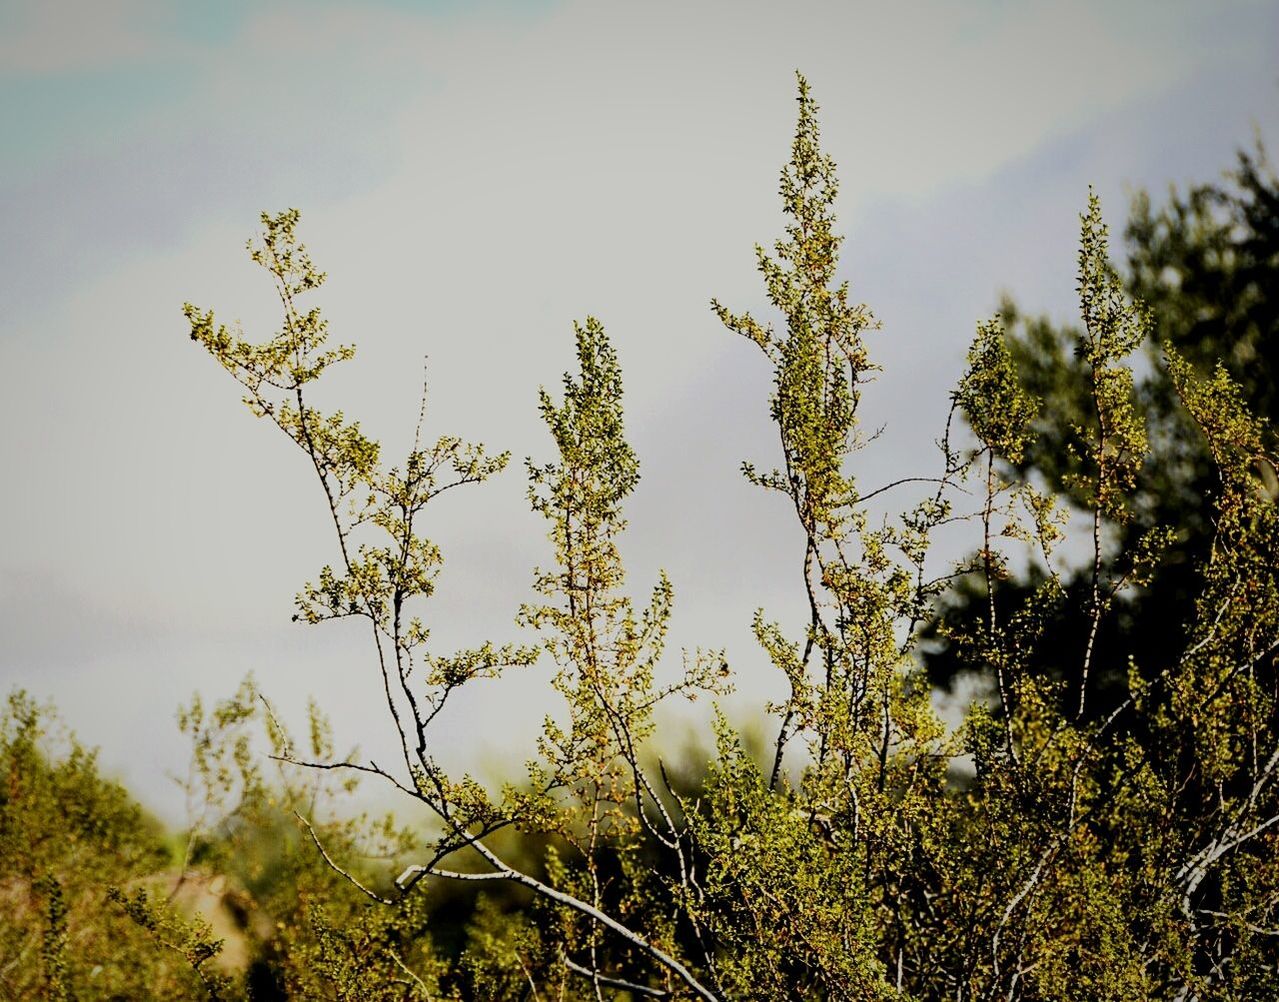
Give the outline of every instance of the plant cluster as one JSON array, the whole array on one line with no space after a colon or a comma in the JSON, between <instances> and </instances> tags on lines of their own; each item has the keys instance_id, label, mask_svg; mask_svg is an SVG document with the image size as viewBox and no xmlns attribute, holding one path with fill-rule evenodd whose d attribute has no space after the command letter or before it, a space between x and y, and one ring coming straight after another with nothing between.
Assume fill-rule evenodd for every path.
<instances>
[{"instance_id":1,"label":"plant cluster","mask_svg":"<svg viewBox=\"0 0 1279 1002\"><path fill-rule=\"evenodd\" d=\"M415 443L393 467L355 421L311 404L312 384L355 351L329 345L324 317L305 301L324 282L297 237L297 211L265 216L251 255L273 278L284 314L280 330L260 344L188 304L190 336L236 379L252 412L276 425L311 464L333 526L336 558L298 593L296 619L360 623L399 753L394 763L337 756L318 712L302 751L251 688L209 712L196 702L182 717L196 749L188 790L205 820L193 827L182 871L231 871L271 921L241 923L271 962L257 980L207 973L217 945L144 891L116 891L118 908L195 972L211 997L866 1000L1264 999L1279 996L1279 513L1267 472L1276 469L1276 440L1235 376L1165 342L1158 370L1212 467L1203 544L1180 579L1191 593L1173 643L1116 657L1106 638L1183 547L1178 523L1149 518L1152 459L1164 442L1130 358L1162 319L1132 295L1112 265L1100 203L1091 193L1081 222L1070 418L1056 442L1054 477L1037 475L1053 402L1027 374L1015 314L979 322L933 472L867 488L856 477L876 321L839 278L835 164L820 148L816 103L801 76L798 125L779 188L788 222L781 240L756 252L770 315L712 307L728 329L754 344L771 370L776 459L742 470L799 528L795 584L807 599L805 621L789 625L757 612L753 632L785 683L762 757L717 712L714 747L692 777L662 761L653 715L663 701L726 693L732 673L721 651L688 652L673 683L658 681L675 588L663 573L642 600L629 593L618 544L640 464L625 436L621 368L603 326L593 317L576 326L577 370L539 406L555 452L527 465L530 504L548 523L550 563L533 574L538 599L517 613L532 640L440 653L421 614L443 560L425 532L440 495L496 476L509 460L451 435ZM433 727L464 686L549 662L562 708L547 719L526 776L497 792L444 768L433 754ZM432 819L432 834L334 812L352 778L385 783ZM956 728L936 713L928 667L940 641L953 669L990 679L990 698L975 698ZM55 887L33 874L27 893L47 898L42 955L53 986L65 930ZM935 539L958 526L975 532L969 555L957 564L934 555ZM263 718L279 776L266 779L246 735L254 718ZM957 584L968 590L964 615L942 615ZM895 491L912 495L902 515L877 514ZM1077 633L1063 649L1058 629L1069 606Z\"/></svg>"}]
</instances>

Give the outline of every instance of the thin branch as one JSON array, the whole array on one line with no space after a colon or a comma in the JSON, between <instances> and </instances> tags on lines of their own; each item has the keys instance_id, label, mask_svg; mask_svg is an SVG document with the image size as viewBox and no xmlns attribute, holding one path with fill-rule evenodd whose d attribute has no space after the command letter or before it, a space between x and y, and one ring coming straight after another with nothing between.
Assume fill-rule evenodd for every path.
<instances>
[{"instance_id":1,"label":"thin branch","mask_svg":"<svg viewBox=\"0 0 1279 1002\"><path fill-rule=\"evenodd\" d=\"M855 496L850 500L850 504L860 504L880 494L908 483L927 483L954 486L948 478L926 477L905 477L886 484L865 494Z\"/></svg>"},{"instance_id":2,"label":"thin branch","mask_svg":"<svg viewBox=\"0 0 1279 1002\"><path fill-rule=\"evenodd\" d=\"M483 873L467 873L412 865L406 868L396 880L397 887L406 892L423 877L428 875L459 881L508 881L525 887L537 894L587 916L610 930L672 971L704 1002L721 1002L720 998L700 982L694 974L678 959L613 917L588 903L509 866L481 841L477 840L472 845L495 870Z\"/></svg>"},{"instance_id":3,"label":"thin branch","mask_svg":"<svg viewBox=\"0 0 1279 1002\"><path fill-rule=\"evenodd\" d=\"M599 985L606 987L613 988L652 998L663 999L669 997L670 993L663 989L656 989L621 979L608 976L579 964L564 954L563 960L566 967L575 973L592 980Z\"/></svg>"},{"instance_id":4,"label":"thin branch","mask_svg":"<svg viewBox=\"0 0 1279 1002\"><path fill-rule=\"evenodd\" d=\"M382 897L368 888L347 871L338 865L329 855L320 841L310 822L295 810L293 815L306 829L319 852L328 866L372 900L385 905L394 905L393 901Z\"/></svg>"},{"instance_id":5,"label":"thin branch","mask_svg":"<svg viewBox=\"0 0 1279 1002\"><path fill-rule=\"evenodd\" d=\"M387 953L404 974L410 978L415 985L419 988L429 1002L432 998L430 991L424 981L414 972L410 969L394 949L387 948Z\"/></svg>"}]
</instances>

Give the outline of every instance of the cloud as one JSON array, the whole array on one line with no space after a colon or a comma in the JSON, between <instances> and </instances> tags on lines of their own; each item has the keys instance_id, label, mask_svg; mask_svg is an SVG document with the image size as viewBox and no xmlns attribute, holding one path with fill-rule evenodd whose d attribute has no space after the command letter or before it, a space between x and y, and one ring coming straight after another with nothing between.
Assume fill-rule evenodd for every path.
<instances>
[{"instance_id":1,"label":"cloud","mask_svg":"<svg viewBox=\"0 0 1279 1002\"><path fill-rule=\"evenodd\" d=\"M145 0L106 0L87 4L79 0L42 0L38 3L9 2L0 7L0 75L28 74L41 75L95 72L151 56L164 41L163 35L155 30L153 17L155 5Z\"/></svg>"},{"instance_id":2,"label":"cloud","mask_svg":"<svg viewBox=\"0 0 1279 1002\"><path fill-rule=\"evenodd\" d=\"M222 693L249 667L284 703L311 690L337 707L343 736L381 734L375 706L359 704L366 664L356 637L290 625L291 595L332 553L324 513L298 455L239 407L236 387L186 340L178 307L187 298L265 338L278 322L268 283L241 252L259 210L301 205L303 237L332 280L318 296L338 340L358 342L360 357L328 376L319 401L357 415L393 456L408 443L424 355L429 355L429 431L463 434L515 452L512 470L485 489L443 498L427 528L448 559L439 596L426 611L441 647L517 636L511 619L548 547L525 499L518 457L548 455L534 393L572 365L571 321L595 312L617 342L626 373L628 423L644 468L625 545L639 594L665 564L677 586L674 644L727 645L752 702L774 681L748 634L756 606L796 624L796 562L783 511L740 481L739 460L769 461L768 373L750 344L732 341L708 310L711 295L740 310L765 308L751 248L781 232L775 182L793 131L793 69L804 68L823 107L824 142L840 164L844 274L885 323L872 348L887 370L865 396L870 421L890 428L856 463L864 484L931 457L925 453L974 325L1010 286L1026 306L1070 315L1076 217L1089 181L1099 182L1116 230L1124 212L1123 184L1213 176L1254 118L1277 130L1268 50L1277 16L1261 6L1016 4L561 4L528 16L336 4L240 9L214 29L173 20L138 29L154 74L107 95L102 115L78 112L104 77L49 90L52 138L10 132L15 154L0 167L0 207L8 237L0 249L0 465L22 485L0 497L10 564L27 568L12 615L57 645L22 647L23 665L67 664L48 691L92 720L95 705L128 704L123 720L89 736L136 764L152 753L127 732L164 727L191 686ZM520 758L545 705L545 675L533 673L464 706L443 734L460 760L480 744ZM81 608L66 639L36 611ZM190 59L166 61L166 35ZM9 659L10 679L39 675ZM74 597L112 596L106 611Z\"/></svg>"}]
</instances>

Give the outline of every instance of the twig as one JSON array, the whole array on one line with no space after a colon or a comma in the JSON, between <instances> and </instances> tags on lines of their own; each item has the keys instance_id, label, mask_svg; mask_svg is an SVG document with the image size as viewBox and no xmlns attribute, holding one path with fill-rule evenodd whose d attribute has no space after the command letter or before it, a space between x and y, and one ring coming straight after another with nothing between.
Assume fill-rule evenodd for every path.
<instances>
[{"instance_id":1,"label":"twig","mask_svg":"<svg viewBox=\"0 0 1279 1002\"><path fill-rule=\"evenodd\" d=\"M591 979L600 985L625 991L653 998L663 999L669 997L669 992L663 989L657 989L631 982L618 978L610 977L575 962L565 954L563 960L567 968L577 974Z\"/></svg>"},{"instance_id":2,"label":"twig","mask_svg":"<svg viewBox=\"0 0 1279 1002\"><path fill-rule=\"evenodd\" d=\"M319 852L328 866L372 900L385 905L394 905L393 901L382 897L368 888L352 875L337 864L329 855L323 846L309 821L296 811L293 811L294 816L306 829Z\"/></svg>"}]
</instances>

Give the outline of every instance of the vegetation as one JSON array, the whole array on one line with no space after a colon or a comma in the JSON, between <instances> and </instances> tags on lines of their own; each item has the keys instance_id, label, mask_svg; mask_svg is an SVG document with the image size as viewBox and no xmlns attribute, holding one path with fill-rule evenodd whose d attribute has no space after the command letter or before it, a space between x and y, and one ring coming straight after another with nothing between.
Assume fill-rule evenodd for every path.
<instances>
[{"instance_id":1,"label":"vegetation","mask_svg":"<svg viewBox=\"0 0 1279 1002\"><path fill-rule=\"evenodd\" d=\"M144 891L162 887L170 853L158 824L146 816L120 786L99 776L95 755L54 730L51 713L20 693L10 696L0 720L0 892L5 918L0 924L0 995L8 999L78 999L158 996L180 998L193 991L191 972L179 959L157 953L151 941L120 911L107 903L110 887Z\"/></svg>"},{"instance_id":2,"label":"vegetation","mask_svg":"<svg viewBox=\"0 0 1279 1002\"><path fill-rule=\"evenodd\" d=\"M177 884L218 872L242 902L233 925L246 962L226 965L212 932L153 881L168 859L153 833L76 750L64 762L34 750L34 712L18 699L6 732L11 781L2 823L29 826L82 800L110 834L91 843L102 864L31 853L15 891L32 917L4 948L28 995L97 997L65 946L75 931L72 880L105 898L93 935L126 951L149 996L516 999L1262 999L1279 995L1279 575L1274 434L1256 407L1270 400L1261 375L1203 366L1211 344L1265 348L1268 250L1215 286L1180 281L1174 294L1213 302L1228 327L1184 334L1173 292L1143 304L1112 269L1100 203L1091 194L1082 218L1077 279L1081 323L1066 359L1063 332L1008 314L979 322L934 469L896 484L863 486L855 476L875 319L838 279L835 164L820 149L816 102L800 77L798 126L780 186L788 226L771 249L756 248L771 317L712 306L726 327L757 347L772 372L776 458L742 470L799 529L795 566L809 615L798 625L756 614L755 637L787 684L761 757L717 714L714 748L692 776L667 767L653 716L663 701L723 694L732 674L721 651L690 652L673 684L657 682L675 588L663 574L641 598L630 593L617 545L640 465L625 437L621 369L603 326L591 317L575 327L578 368L539 406L554 451L527 466L530 504L548 523L550 563L533 574L539 600L517 613L528 640L441 653L423 618L443 557L425 534L439 496L495 477L510 458L452 436L416 440L404 461L391 466L355 421L312 405L312 385L355 350L329 345L324 317L308 300L323 281L297 237L297 212L268 215L250 253L275 282L284 318L277 334L256 343L188 304L191 337L237 380L253 413L277 426L311 464L333 526L336 556L297 595L297 619L360 623L400 755L392 764L337 757L318 709L303 749L251 685L210 711L197 701L180 718L194 745L188 787L193 819ZM562 707L546 723L526 775L498 792L443 768L433 754L434 726L464 686L549 663ZM1139 209L1132 231L1149 256L1133 272L1153 291L1166 278L1170 249L1200 238L1174 204L1162 217ZM354 780L384 783L432 820L429 833L340 809ZM989 678L990 698L975 699L957 728L934 712L929 673ZM1179 620L1156 644L1128 643L1139 608L1173 575ZM937 534L959 524L973 531L972 555L955 566L931 553ZM879 519L869 504L927 483L900 517ZM1256 159L1241 182L1258 204L1269 190ZM1192 512L1167 485L1194 480L1205 499ZM1132 353L1156 342L1153 376L1134 376ZM1227 243L1242 231L1204 208ZM269 741L269 758L253 753L254 731Z\"/></svg>"},{"instance_id":3,"label":"vegetation","mask_svg":"<svg viewBox=\"0 0 1279 1002\"><path fill-rule=\"evenodd\" d=\"M1243 152L1223 183L1200 184L1183 193L1173 190L1166 204L1156 210L1145 192L1137 195L1126 231L1129 252L1125 285L1131 297L1148 304L1152 321L1138 350L1147 357L1135 382L1135 402L1151 436L1124 519L1103 518L1107 571L1123 565L1141 538L1159 525L1177 532L1158 572L1141 588L1129 591L1113 615L1102 622L1095 640L1100 668L1090 681L1090 701L1096 713L1111 712L1126 695L1128 660L1153 667L1169 662L1185 644L1199 590L1200 567L1209 554L1215 533L1216 466L1207 443L1178 394L1162 352L1169 347L1206 372L1222 363L1251 412L1273 423L1279 412L1275 381L1279 366L1279 300L1272 291L1279 286L1279 182L1261 148ZM1033 422L1034 434L1015 463L1019 475L1086 509L1087 499L1075 488L1078 460L1072 444L1077 429L1096 419L1082 360L1074 351L1081 332L1026 315L1010 300L1000 308L1021 384L1043 403ZM1054 638L1033 655L1035 669L1067 680L1075 676L1087 630L1084 620L1090 583L1088 571L1068 575L1064 583L1073 600L1061 604L1046 629ZM987 597L978 578L970 578L950 592L939 624L965 629L985 615ZM946 685L972 669L941 636L927 658L933 682ZM1000 602L1009 613L1033 595L1041 579L1033 567L1002 582ZM1259 456L1255 472L1272 495L1279 491L1277 473Z\"/></svg>"}]
</instances>

